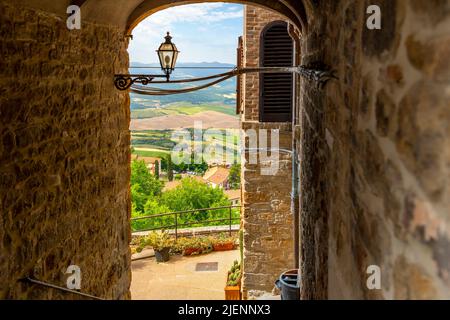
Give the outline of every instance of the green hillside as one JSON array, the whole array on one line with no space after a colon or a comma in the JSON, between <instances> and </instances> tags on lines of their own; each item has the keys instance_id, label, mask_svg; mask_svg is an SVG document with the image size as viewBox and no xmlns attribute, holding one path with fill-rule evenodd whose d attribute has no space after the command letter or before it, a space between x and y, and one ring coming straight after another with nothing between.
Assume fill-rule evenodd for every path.
<instances>
[{"instance_id":1,"label":"green hillside","mask_svg":"<svg viewBox=\"0 0 450 320\"><path fill-rule=\"evenodd\" d=\"M236 79L233 78L226 81L204 89L188 93L163 96L150 96L133 93L130 94L131 102L131 111L133 119L151 118L160 116L180 114L189 115L205 111L215 111L230 115L235 115L236 95ZM207 76L232 70L233 65L215 62L213 63L180 63L172 74L172 79L189 79ZM130 68L130 73L139 74L149 74L158 69L147 69L147 67L156 67L151 64L147 65L135 63L131 63L131 65L140 68ZM193 85L198 85L206 83L204 82L200 82L193 84L188 83L174 84L164 84L155 86L168 89L177 89L189 87ZM218 69L207 69L209 68L220 68Z\"/></svg>"}]
</instances>

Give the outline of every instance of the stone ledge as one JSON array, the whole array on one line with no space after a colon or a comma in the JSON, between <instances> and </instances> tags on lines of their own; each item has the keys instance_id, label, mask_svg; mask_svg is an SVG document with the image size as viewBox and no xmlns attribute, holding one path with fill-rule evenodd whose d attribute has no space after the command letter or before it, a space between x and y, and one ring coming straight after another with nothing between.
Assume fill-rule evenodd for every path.
<instances>
[{"instance_id":1,"label":"stone ledge","mask_svg":"<svg viewBox=\"0 0 450 320\"><path fill-rule=\"evenodd\" d=\"M278 129L283 132L292 132L292 124L289 122L269 122L249 121L241 121L242 129L246 130L247 129Z\"/></svg>"}]
</instances>

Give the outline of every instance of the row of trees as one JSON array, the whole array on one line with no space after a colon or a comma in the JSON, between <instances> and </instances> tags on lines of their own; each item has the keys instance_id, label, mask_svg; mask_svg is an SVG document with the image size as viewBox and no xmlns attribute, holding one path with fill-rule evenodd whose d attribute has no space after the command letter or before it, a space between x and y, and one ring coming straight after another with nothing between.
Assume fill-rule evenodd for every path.
<instances>
[{"instance_id":1,"label":"row of trees","mask_svg":"<svg viewBox=\"0 0 450 320\"><path fill-rule=\"evenodd\" d=\"M162 190L164 186L162 181L158 180L147 168L144 161L134 160L131 165L131 186L132 208L132 217L146 216L178 211L199 210L192 213L179 215L178 224L189 223L194 223L197 225L202 225L202 221L228 218L229 210L219 210L212 212L208 212L199 209L226 206L230 204L228 199L224 192L221 188L213 188L205 184L191 178L182 179L180 184L177 188L164 192ZM133 230L137 230L165 226L171 226L175 224L175 216L167 216L149 219L133 221L132 226ZM239 213L236 209L233 213L234 217L238 217Z\"/></svg>"},{"instance_id":2,"label":"row of trees","mask_svg":"<svg viewBox=\"0 0 450 320\"><path fill-rule=\"evenodd\" d=\"M202 163L197 164L192 161L193 162L187 164L185 163L176 164L172 162L170 156L166 158L161 160L161 168L163 171L172 172L172 176L173 175L173 171L180 173L189 172L193 172L199 175L203 175L208 169L208 164L202 158ZM168 180L171 181L173 180Z\"/></svg>"}]
</instances>

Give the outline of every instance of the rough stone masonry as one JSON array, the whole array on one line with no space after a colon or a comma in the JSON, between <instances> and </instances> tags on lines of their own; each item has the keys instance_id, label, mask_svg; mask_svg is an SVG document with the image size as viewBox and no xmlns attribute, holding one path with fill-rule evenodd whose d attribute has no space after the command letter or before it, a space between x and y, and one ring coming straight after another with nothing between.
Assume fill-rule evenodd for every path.
<instances>
[{"instance_id":1,"label":"rough stone masonry","mask_svg":"<svg viewBox=\"0 0 450 320\"><path fill-rule=\"evenodd\" d=\"M450 49L450 1L392 0L371 1L309 1L309 17L308 32L302 36L302 56L304 64L315 61L321 61L335 69L340 80L329 83L325 92L319 92L305 81L300 88L301 95L299 132L293 139L299 142L300 163L302 270L303 283L302 297L306 299L348 298L355 299L421 299L450 298ZM375 4L381 8L382 30L366 29L366 7ZM381 270L381 290L369 290L366 285L369 265L378 265Z\"/></svg>"},{"instance_id":2,"label":"rough stone masonry","mask_svg":"<svg viewBox=\"0 0 450 320\"><path fill-rule=\"evenodd\" d=\"M244 2L261 5L283 14L300 30L301 63L322 62L334 68L339 79L328 84L324 91L319 91L312 82L300 81L296 90L296 120L292 125L292 145L297 149L300 178L300 226L302 293L304 299L348 298L361 299L397 299L450 298L450 76L450 2L446 0L283 0L253 0ZM84 292L107 298L129 298L130 268L129 243L129 94L117 92L112 81L114 73L125 73L128 66L126 34L147 15L167 7L196 1L152 0L80 1L83 18L81 30L68 32L65 26L66 10L71 1L0 0L0 83L0 298L54 298L69 299L74 297L20 282L21 277L32 275L53 283L63 284L64 270L71 264L78 264L84 271ZM366 26L368 5L379 5L382 13L382 30L368 30ZM366 285L368 265L379 265L382 285L380 290L369 290ZM247 189L258 187L250 184Z\"/></svg>"},{"instance_id":3,"label":"rough stone masonry","mask_svg":"<svg viewBox=\"0 0 450 320\"><path fill-rule=\"evenodd\" d=\"M0 80L1 84L0 113L0 299L74 299L72 295L20 282L19 279L29 276L65 287L65 271L71 264L81 267L83 292L106 298L116 299L129 297L130 270L129 177L129 108L125 107L127 96L119 94L111 83L111 75L118 71L126 72L128 63L125 40L120 29L83 22L82 30L67 32L66 18L0 1L0 34L1 40Z\"/></svg>"},{"instance_id":4,"label":"rough stone masonry","mask_svg":"<svg viewBox=\"0 0 450 320\"><path fill-rule=\"evenodd\" d=\"M291 209L292 171L292 161L290 153L272 152L272 156L278 156L277 171L275 175L266 175L261 171L271 165L270 161L261 161L261 155L267 151L253 151L242 153L242 225L244 232L244 262L242 288L244 298L251 299L272 291L275 282L281 273L295 267L294 254L294 219ZM263 143L259 138L260 129L268 132L267 140L267 147L292 150L292 127L290 123L265 123L259 122L260 91L259 74L251 73L244 76L244 88L242 94L244 102L241 120L243 132L255 132L258 137L258 147ZM275 21L287 21L284 16L265 9L253 6L245 6L244 39L244 63L246 67L260 67L260 43L261 33L268 24ZM271 146L270 130L278 130L279 138L279 146ZM246 138L242 143L246 149L253 147ZM255 164L250 163L249 158L259 156L259 162Z\"/></svg>"}]
</instances>

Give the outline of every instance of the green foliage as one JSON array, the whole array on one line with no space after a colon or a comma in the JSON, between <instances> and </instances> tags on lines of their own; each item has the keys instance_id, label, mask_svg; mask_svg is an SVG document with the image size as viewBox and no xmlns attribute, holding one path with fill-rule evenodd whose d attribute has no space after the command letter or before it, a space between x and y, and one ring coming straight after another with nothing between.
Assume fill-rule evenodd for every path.
<instances>
[{"instance_id":1,"label":"green foliage","mask_svg":"<svg viewBox=\"0 0 450 320\"><path fill-rule=\"evenodd\" d=\"M203 158L202 163L198 164L193 161L189 164L183 163L177 164L171 163L172 169L177 172L180 173L193 172L197 174L198 175L203 175L208 169L208 165L204 159ZM161 164L162 170L167 170L169 161L166 159L162 159Z\"/></svg>"},{"instance_id":2,"label":"green foliage","mask_svg":"<svg viewBox=\"0 0 450 320\"><path fill-rule=\"evenodd\" d=\"M148 246L152 247L155 251L160 251L166 248L170 248L172 247L174 243L174 239L171 237L167 231L156 231L154 232L150 232L146 237L142 238L140 243L139 246L140 248L144 248Z\"/></svg>"},{"instance_id":3,"label":"green foliage","mask_svg":"<svg viewBox=\"0 0 450 320\"><path fill-rule=\"evenodd\" d=\"M148 196L155 196L160 195L163 187L163 185L155 176L151 174L143 160L133 160L131 164L131 187L138 185L141 193Z\"/></svg>"},{"instance_id":4,"label":"green foliage","mask_svg":"<svg viewBox=\"0 0 450 320\"><path fill-rule=\"evenodd\" d=\"M223 232L216 237L214 238L213 243L216 244L223 245L231 243L235 244L236 240L237 240L236 236L229 236Z\"/></svg>"},{"instance_id":5,"label":"green foliage","mask_svg":"<svg viewBox=\"0 0 450 320\"><path fill-rule=\"evenodd\" d=\"M149 216L172 212L194 210L193 212L178 214L177 221L179 228L187 228L203 226L222 225L228 224L228 220L230 213L229 209L224 209L209 211L201 209L228 206L229 202L222 188L213 188L192 178L186 178L181 180L181 184L176 188L162 193L163 183L150 173L143 161L134 160L131 165L132 172L131 177L132 218ZM173 229L175 225L175 215L164 216L137 220L133 220L131 224L133 231L155 229L161 228L168 229ZM239 209L232 209L232 218L239 218ZM224 221L209 222L209 220L222 220Z\"/></svg>"},{"instance_id":6,"label":"green foliage","mask_svg":"<svg viewBox=\"0 0 450 320\"><path fill-rule=\"evenodd\" d=\"M137 109L135 108L131 110L131 119L138 119L151 118L169 115L194 115L201 112L214 111L228 115L236 116L235 109L229 105L221 104L215 104L207 103L195 104L185 101L175 103L170 103L163 106L157 109L153 108L141 108Z\"/></svg>"},{"instance_id":7,"label":"green foliage","mask_svg":"<svg viewBox=\"0 0 450 320\"><path fill-rule=\"evenodd\" d=\"M229 241L233 242L237 239L234 237L220 236L213 235L209 236L191 237L181 237L176 240L165 231L157 231L155 232L150 232L149 235L133 238L131 242L133 252L140 252L147 247L152 247L157 250L160 250L169 247L172 254L184 254L189 250L195 250L194 254L206 254L212 252L214 249L214 245L223 243L224 239L228 237Z\"/></svg>"},{"instance_id":8,"label":"green foliage","mask_svg":"<svg viewBox=\"0 0 450 320\"><path fill-rule=\"evenodd\" d=\"M160 176L160 174L159 169L160 165L158 160L156 160L154 164L155 168L155 178L159 180Z\"/></svg>"},{"instance_id":9,"label":"green foliage","mask_svg":"<svg viewBox=\"0 0 450 320\"><path fill-rule=\"evenodd\" d=\"M213 237L196 237L188 238L184 237L178 239L172 249L172 252L177 253L181 253L185 254L187 249L191 249L198 250L195 254L204 254L209 253L213 251Z\"/></svg>"},{"instance_id":10,"label":"green foliage","mask_svg":"<svg viewBox=\"0 0 450 320\"><path fill-rule=\"evenodd\" d=\"M227 286L236 286L240 284L241 276L241 266L237 260L235 260L229 272L228 271Z\"/></svg>"},{"instance_id":11,"label":"green foliage","mask_svg":"<svg viewBox=\"0 0 450 320\"><path fill-rule=\"evenodd\" d=\"M163 227L172 227L175 222L174 216L169 215L169 216L156 217L149 219L145 219L132 221L132 230L146 230L154 228ZM159 202L159 198L149 198L144 206L144 210L140 212L139 211L133 212L132 210L132 217L141 217L146 216L157 215L167 213L171 211L168 207L164 205Z\"/></svg>"},{"instance_id":12,"label":"green foliage","mask_svg":"<svg viewBox=\"0 0 450 320\"><path fill-rule=\"evenodd\" d=\"M173 211L181 211L226 206L230 203L229 202L224 192L221 188L213 188L203 183L191 178L186 178L181 180L181 185L174 189L168 191L163 194L161 198L162 202ZM203 210L198 211L188 215L184 215L180 217L182 221L200 221L209 219L213 216L218 214L218 212L212 212L209 217L207 212Z\"/></svg>"},{"instance_id":13,"label":"green foliage","mask_svg":"<svg viewBox=\"0 0 450 320\"><path fill-rule=\"evenodd\" d=\"M134 151L131 153L144 157L150 157L163 158L168 156L169 155L169 151L161 150L142 150L134 148Z\"/></svg>"},{"instance_id":14,"label":"green foliage","mask_svg":"<svg viewBox=\"0 0 450 320\"><path fill-rule=\"evenodd\" d=\"M149 197L149 195L147 195L143 192L142 187L138 184L134 184L131 186L131 190L132 210L132 216L134 216L138 214L143 212L145 204Z\"/></svg>"},{"instance_id":15,"label":"green foliage","mask_svg":"<svg viewBox=\"0 0 450 320\"><path fill-rule=\"evenodd\" d=\"M161 194L163 183L154 177L148 170L144 161L134 160L131 164L131 187L132 211L132 217L137 217L145 215L145 208L150 206L146 203L152 203L153 199ZM143 227L145 220L132 221L132 229ZM159 210L166 210L166 208L162 208Z\"/></svg>"},{"instance_id":16,"label":"green foliage","mask_svg":"<svg viewBox=\"0 0 450 320\"><path fill-rule=\"evenodd\" d=\"M233 189L238 189L240 188L241 172L241 168L240 164L234 163L231 167L230 169L229 180L230 187Z\"/></svg>"},{"instance_id":17,"label":"green foliage","mask_svg":"<svg viewBox=\"0 0 450 320\"><path fill-rule=\"evenodd\" d=\"M173 171L173 164L170 156L168 157L167 158L167 176L169 181L173 181L174 176Z\"/></svg>"}]
</instances>

